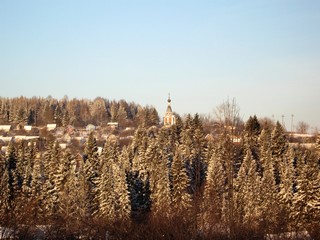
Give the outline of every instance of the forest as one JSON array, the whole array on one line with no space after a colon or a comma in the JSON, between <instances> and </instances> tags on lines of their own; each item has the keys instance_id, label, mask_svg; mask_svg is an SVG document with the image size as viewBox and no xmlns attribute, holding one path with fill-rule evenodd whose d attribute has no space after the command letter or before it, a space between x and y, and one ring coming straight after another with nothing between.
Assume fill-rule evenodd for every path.
<instances>
[{"instance_id":1,"label":"forest","mask_svg":"<svg viewBox=\"0 0 320 240\"><path fill-rule=\"evenodd\" d=\"M285 233L302 233L310 239L319 239L320 231L320 136L314 148L305 148L299 145L291 145L288 140L288 134L279 122L266 123L252 115L243 125L240 121L236 103L227 101L218 107L212 138L207 138L208 131L203 118L197 114L178 117L175 126L161 126L157 112L152 106L142 107L133 103L111 101L101 98L90 100L38 98L0 99L0 113L2 123L12 123L18 126L28 124L40 125L55 122L61 126L72 124L81 127L89 123L103 124L109 121L117 121L137 127L132 140L128 145L120 145L117 138L111 138L105 141L101 155L99 154L94 130L79 150L61 149L55 139L50 138L45 141L45 149L39 149L37 141L9 142L6 154L0 154L0 228L10 230L11 238L24 239L297 239Z\"/></svg>"},{"instance_id":2,"label":"forest","mask_svg":"<svg viewBox=\"0 0 320 240\"><path fill-rule=\"evenodd\" d=\"M136 126L142 123L147 126L158 125L159 123L159 117L155 108L151 106L142 107L142 106L133 102L128 103L127 101L123 100L116 101L98 97L94 100L84 99L78 99L74 98L70 100L67 96L59 100L49 96L45 98L37 97L27 98L22 96L17 98L0 98L0 124L12 124L18 126L30 125L35 126L43 126L49 123L54 123L60 126L64 126L71 125L75 127L84 127L88 124L92 124L101 126L105 126L109 122L119 122L120 125L125 126Z\"/></svg>"}]
</instances>

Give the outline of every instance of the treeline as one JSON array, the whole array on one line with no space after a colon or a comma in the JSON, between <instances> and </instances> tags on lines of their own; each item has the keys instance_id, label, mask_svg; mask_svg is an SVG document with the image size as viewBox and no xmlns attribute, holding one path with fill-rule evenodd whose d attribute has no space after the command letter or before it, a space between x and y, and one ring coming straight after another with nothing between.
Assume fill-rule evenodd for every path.
<instances>
[{"instance_id":1,"label":"treeline","mask_svg":"<svg viewBox=\"0 0 320 240\"><path fill-rule=\"evenodd\" d=\"M150 128L140 125L137 129L131 144L121 149L114 138L107 141L100 155L92 132L82 153L73 154L67 149L62 151L57 143L48 141L46 151L40 153L35 144L19 143L10 143L6 155L1 157L0 166L1 181L0 204L0 226L11 228L19 239L34 239L36 234L36 226L41 226L46 229L44 239L105 239L106 235L111 239L264 239L267 234L276 234L295 231L307 232L315 238L319 236L320 208L320 180L319 161L320 141L315 149L292 148L288 144L284 130L278 122L271 128L262 128L256 117L250 117L241 133L242 142L236 142L232 127L221 127L221 132L210 141L206 140L201 120L197 114L193 117L189 115L184 121L177 119L177 124L171 127Z\"/></svg>"},{"instance_id":2,"label":"treeline","mask_svg":"<svg viewBox=\"0 0 320 240\"><path fill-rule=\"evenodd\" d=\"M88 124L93 124L103 126L110 122L119 122L120 125L127 126L136 126L140 124L145 124L146 126L159 125L159 116L156 109L151 106L147 106L143 107L135 103L131 102L129 103L124 100L116 101L115 100L111 101L107 99L99 97L93 100L81 99L73 99L69 100L67 96L60 100L49 97L45 98L35 97L32 98L21 97L17 98L0 98L0 124L11 124L17 126L31 125L36 126L43 126L50 123L55 123L59 126L63 126L72 125L76 127L84 127Z\"/></svg>"}]
</instances>

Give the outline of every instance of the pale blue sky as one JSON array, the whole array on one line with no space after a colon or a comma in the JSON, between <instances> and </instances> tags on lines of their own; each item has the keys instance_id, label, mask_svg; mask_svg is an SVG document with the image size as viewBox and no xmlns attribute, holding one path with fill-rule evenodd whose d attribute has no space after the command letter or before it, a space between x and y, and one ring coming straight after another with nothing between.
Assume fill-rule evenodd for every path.
<instances>
[{"instance_id":1,"label":"pale blue sky","mask_svg":"<svg viewBox=\"0 0 320 240\"><path fill-rule=\"evenodd\" d=\"M154 105L161 116L165 110L167 94L171 93L173 110L180 114L189 113L212 114L214 108L228 98L235 98L240 106L242 115L245 121L250 115L273 117L280 120L283 113L289 129L291 114L295 115L294 122L304 121L313 126L320 126L320 1L297 0L199 1L147 1L121 0L107 1L57 0L53 1L33 0L24 1L1 0L0 5L0 70L1 96L7 97L24 96L46 96L51 95L57 99L64 96L93 99L98 96L116 100L123 99L145 105Z\"/></svg>"}]
</instances>

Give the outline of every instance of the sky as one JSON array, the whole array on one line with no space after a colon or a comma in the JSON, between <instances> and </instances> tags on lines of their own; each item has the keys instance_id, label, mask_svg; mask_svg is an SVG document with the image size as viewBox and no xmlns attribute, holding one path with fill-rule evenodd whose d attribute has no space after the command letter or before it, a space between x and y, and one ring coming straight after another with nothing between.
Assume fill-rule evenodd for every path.
<instances>
[{"instance_id":1,"label":"sky","mask_svg":"<svg viewBox=\"0 0 320 240\"><path fill-rule=\"evenodd\" d=\"M240 114L245 122L254 113L258 118L267 117L282 121L283 114L287 129L291 127L291 114L295 125L300 121L308 123L313 128L320 126L320 1L303 0L216 0L184 1L168 0L155 1L129 0L98 0L94 1L74 0L57 0L53 1L33 0L1 0L0 8L0 97L36 96L43 97L51 96L59 99L63 97L94 99L99 96L112 100L124 99L143 105L153 105L162 117L164 113L169 92L172 100L172 109L181 115L197 113L214 116L214 109L228 99L235 99L240 108Z\"/></svg>"}]
</instances>

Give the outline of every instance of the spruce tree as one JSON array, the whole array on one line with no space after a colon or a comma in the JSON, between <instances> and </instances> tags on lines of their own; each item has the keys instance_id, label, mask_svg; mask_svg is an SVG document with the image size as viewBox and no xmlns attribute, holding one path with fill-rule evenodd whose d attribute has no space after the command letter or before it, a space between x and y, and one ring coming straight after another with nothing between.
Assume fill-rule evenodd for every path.
<instances>
[{"instance_id":1,"label":"spruce tree","mask_svg":"<svg viewBox=\"0 0 320 240\"><path fill-rule=\"evenodd\" d=\"M96 182L99 176L98 171L99 161L99 157L97 144L93 132L91 132L85 147L85 151L84 162L85 160L84 169L84 173L86 178L87 190L87 200L86 200L88 215L92 214L97 211L97 203L95 199L97 184Z\"/></svg>"},{"instance_id":2,"label":"spruce tree","mask_svg":"<svg viewBox=\"0 0 320 240\"><path fill-rule=\"evenodd\" d=\"M96 187L98 188L97 195L99 203L99 216L111 223L115 220L115 196L113 191L112 164L113 163L109 163L104 166L103 172L100 177L98 186Z\"/></svg>"},{"instance_id":3,"label":"spruce tree","mask_svg":"<svg viewBox=\"0 0 320 240\"><path fill-rule=\"evenodd\" d=\"M181 134L181 147L183 151L182 157L187 164L187 169L188 175L190 179L190 189L192 193L199 196L201 195L200 190L205 179L206 166L205 162L206 150L206 143L203 130L201 121L197 113L194 117L188 116L185 122L185 124Z\"/></svg>"},{"instance_id":4,"label":"spruce tree","mask_svg":"<svg viewBox=\"0 0 320 240\"><path fill-rule=\"evenodd\" d=\"M317 165L317 158L311 154L308 157L308 159L304 159L299 167L299 171L297 179L297 191L293 197L292 203L293 208L292 209L291 216L294 222L295 226L301 229L313 230L314 227L318 226L320 213L320 179L319 168Z\"/></svg>"},{"instance_id":5,"label":"spruce tree","mask_svg":"<svg viewBox=\"0 0 320 240\"><path fill-rule=\"evenodd\" d=\"M38 152L37 148L34 142L30 142L32 143L26 147L25 157L26 161L26 162L23 180L22 190L26 198L28 198L31 194L31 189L32 173L36 156Z\"/></svg>"},{"instance_id":6,"label":"spruce tree","mask_svg":"<svg viewBox=\"0 0 320 240\"><path fill-rule=\"evenodd\" d=\"M17 161L17 155L15 147L13 142L9 142L7 153L5 159L5 165L4 180L3 180L5 188L5 203L6 209L11 210L13 210L15 206L15 197L17 194L17 181L17 175L16 171Z\"/></svg>"},{"instance_id":7,"label":"spruce tree","mask_svg":"<svg viewBox=\"0 0 320 240\"><path fill-rule=\"evenodd\" d=\"M258 121L256 116L254 115L252 118L251 115L245 125L244 136L244 145L246 149L250 149L254 158L258 160L259 160L258 155L259 157L259 148L258 144L259 140L259 136L261 132L261 129L259 121ZM258 169L260 170L261 173L260 167L261 169L260 163L261 162L257 161L258 165Z\"/></svg>"},{"instance_id":8,"label":"spruce tree","mask_svg":"<svg viewBox=\"0 0 320 240\"><path fill-rule=\"evenodd\" d=\"M261 144L260 151L260 159L262 163L263 172L263 176L261 180L261 187L259 193L261 197L261 209L262 213L261 215L262 219L262 224L264 229L267 233L271 232L275 230L278 223L278 218L280 213L278 187L276 184L275 177L274 173L273 160L271 152L269 148L265 148Z\"/></svg>"},{"instance_id":9,"label":"spruce tree","mask_svg":"<svg viewBox=\"0 0 320 240\"><path fill-rule=\"evenodd\" d=\"M182 149L178 148L175 155L173 160L171 172L172 176L172 193L171 197L172 201L172 212L173 210L175 216L180 217L187 218L190 212L191 202L191 197L187 190L190 182L182 156Z\"/></svg>"},{"instance_id":10,"label":"spruce tree","mask_svg":"<svg viewBox=\"0 0 320 240\"><path fill-rule=\"evenodd\" d=\"M62 225L66 232L65 234L73 234L71 233L79 230L77 229L80 225L79 221L85 220L84 215L80 212L84 210L84 206L83 202L85 201L83 190L79 186L79 181L78 174L76 171L76 164L74 156L73 156L68 148L63 153L61 161L58 167L57 185L58 193L58 200L57 204L58 206L57 215L60 222L58 224Z\"/></svg>"},{"instance_id":11,"label":"spruce tree","mask_svg":"<svg viewBox=\"0 0 320 240\"><path fill-rule=\"evenodd\" d=\"M288 142L286 138L284 129L281 124L277 121L276 125L273 130L271 136L271 150L274 161L274 165L276 181L277 184L280 184L281 180L281 174L280 163L284 161L283 159L288 149Z\"/></svg>"},{"instance_id":12,"label":"spruce tree","mask_svg":"<svg viewBox=\"0 0 320 240\"><path fill-rule=\"evenodd\" d=\"M128 220L130 217L131 212L131 208L128 189L128 185L126 180L126 176L125 169L118 162L114 162L112 166L113 179L115 179L114 185L113 188L115 200L115 206L116 216L117 220Z\"/></svg>"},{"instance_id":13,"label":"spruce tree","mask_svg":"<svg viewBox=\"0 0 320 240\"><path fill-rule=\"evenodd\" d=\"M58 200L58 191L57 186L58 166L60 165L61 155L61 150L59 146L58 142L49 142L47 149L44 154L45 159L44 172L45 181L43 186L45 190L43 196L44 209L45 213L49 216L53 215L57 212L58 208L57 202Z\"/></svg>"},{"instance_id":14,"label":"spruce tree","mask_svg":"<svg viewBox=\"0 0 320 240\"><path fill-rule=\"evenodd\" d=\"M101 167L101 174L97 177L95 182L96 186L96 193L95 197L94 202L98 204L98 207L96 208L94 213L109 223L113 223L115 220L115 195L113 189L114 185L114 181L117 181L113 177L113 165L115 161L114 157L112 153L112 148L107 142L104 147L103 153L100 157L100 162L102 162Z\"/></svg>"},{"instance_id":15,"label":"spruce tree","mask_svg":"<svg viewBox=\"0 0 320 240\"><path fill-rule=\"evenodd\" d=\"M223 164L223 157L220 150L217 145L212 151L213 151L208 162L208 169L206 178L206 182L204 192L203 201L201 207L201 212L198 218L200 225L201 230L206 233L210 233L210 231L215 231L221 226L222 218L223 200L223 196L225 189L226 173Z\"/></svg>"},{"instance_id":16,"label":"spruce tree","mask_svg":"<svg viewBox=\"0 0 320 240\"><path fill-rule=\"evenodd\" d=\"M277 158L279 158L287 151L288 147L288 142L286 137L284 128L282 126L278 121L276 124L276 125L273 130L271 136L271 145L272 155Z\"/></svg>"},{"instance_id":17,"label":"spruce tree","mask_svg":"<svg viewBox=\"0 0 320 240\"><path fill-rule=\"evenodd\" d=\"M260 133L258 141L259 151L259 157L262 168L264 168L267 163L265 162L268 161L269 161L272 156L271 147L271 133L266 129L262 129L261 133ZM264 169L262 169L263 172ZM271 153L271 157L270 155Z\"/></svg>"},{"instance_id":18,"label":"spruce tree","mask_svg":"<svg viewBox=\"0 0 320 240\"><path fill-rule=\"evenodd\" d=\"M169 173L167 164L168 162L165 155L163 156L159 150L158 140L152 139L150 144L146 152L146 161L151 163L150 167L149 176L151 196L152 205L151 210L154 217L162 217L167 218L171 215L170 206L170 192Z\"/></svg>"},{"instance_id":19,"label":"spruce tree","mask_svg":"<svg viewBox=\"0 0 320 240\"><path fill-rule=\"evenodd\" d=\"M132 163L132 168L128 175L128 183L130 194L131 205L132 213L135 219L139 219L144 218L143 216L150 211L151 204L150 195L150 188L149 175L150 171L151 163L146 160L146 153L149 143L151 136L149 137L146 130L143 126L139 126L135 133L132 143L130 147Z\"/></svg>"},{"instance_id":20,"label":"spruce tree","mask_svg":"<svg viewBox=\"0 0 320 240\"><path fill-rule=\"evenodd\" d=\"M31 181L30 185L31 189L31 197L30 201L32 202L33 210L33 214L32 216L36 221L42 218L43 216L45 206L44 205L44 199L46 195L46 189L44 186L44 181L45 181L42 164L42 159L40 155L40 153L37 153L34 159L33 167L31 175Z\"/></svg>"},{"instance_id":21,"label":"spruce tree","mask_svg":"<svg viewBox=\"0 0 320 240\"><path fill-rule=\"evenodd\" d=\"M55 187L57 194L56 204L57 206L58 212L60 211L62 203L62 199L66 194L67 196L70 191L68 184L70 180L72 164L74 164L74 160L72 155L69 149L67 149L62 155L60 160L58 166L56 166L57 169L55 179Z\"/></svg>"},{"instance_id":22,"label":"spruce tree","mask_svg":"<svg viewBox=\"0 0 320 240\"><path fill-rule=\"evenodd\" d=\"M294 191L294 170L293 166L295 155L294 150L293 148L289 148L288 152L282 157L282 161L280 163L280 171L281 181L279 185L279 189L280 201L282 203L283 211L285 211L286 215L290 214L292 204L292 200ZM285 219L285 221L289 221L289 219Z\"/></svg>"},{"instance_id":23,"label":"spruce tree","mask_svg":"<svg viewBox=\"0 0 320 240\"><path fill-rule=\"evenodd\" d=\"M236 207L238 216L237 218L238 224L244 224L248 227L257 227L258 221L261 215L260 202L261 204L261 196L259 195L260 183L260 178L257 173L256 168L257 170L256 163L252 156L251 150L247 150L246 154L239 170L238 175L236 179Z\"/></svg>"},{"instance_id":24,"label":"spruce tree","mask_svg":"<svg viewBox=\"0 0 320 240\"><path fill-rule=\"evenodd\" d=\"M25 155L25 149L24 142L22 141L18 143L17 148L17 152L16 171L16 181L17 191L20 191L23 183L24 181L25 172L27 164L27 161Z\"/></svg>"}]
</instances>

